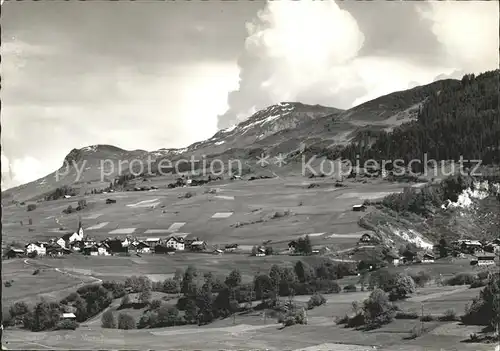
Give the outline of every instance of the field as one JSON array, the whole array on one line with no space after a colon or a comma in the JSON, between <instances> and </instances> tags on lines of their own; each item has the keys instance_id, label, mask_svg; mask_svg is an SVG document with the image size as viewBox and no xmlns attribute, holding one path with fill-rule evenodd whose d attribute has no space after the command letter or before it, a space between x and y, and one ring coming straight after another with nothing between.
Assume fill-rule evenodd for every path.
<instances>
[{"instance_id":1,"label":"field","mask_svg":"<svg viewBox=\"0 0 500 351\"><path fill-rule=\"evenodd\" d=\"M27 212L25 206L4 206L4 243L14 240L23 242L34 239L49 239L67 231L75 231L80 215L87 234L99 239L111 236L135 235L143 237L148 230L158 236L168 236L170 227L175 223L179 224L174 231L191 234L213 245L231 243L254 245L266 240L282 242L310 233L325 233L324 237L333 234L344 234L342 238L317 239L327 243L343 245L357 242L362 230L356 223L363 213L352 212L351 206L367 198L382 197L392 191L401 191L403 185L379 181L379 184L353 184L344 188L336 188L332 181L314 181L319 187L308 189L309 181L303 184L304 180L291 178L290 180L277 179L259 180L250 182L240 181L206 187L163 189L147 192L131 192L95 195L87 197L88 208L83 211L66 215L61 212L70 205L75 208L80 197L40 203L35 211ZM291 211L287 216L272 218L276 212ZM107 197L117 200L117 204L105 205ZM229 213L227 218L211 218L219 213ZM205 193L210 188L216 188L217 194ZM188 192L194 196L188 198L182 197ZM34 225L27 225L30 217ZM353 234L351 238L345 234Z\"/></svg>"},{"instance_id":2,"label":"field","mask_svg":"<svg viewBox=\"0 0 500 351\"><path fill-rule=\"evenodd\" d=\"M367 293L349 293L326 295L327 301L326 305L308 311L308 325L288 327L284 329L271 318L264 319L262 315L257 312L236 316L234 325L232 317L203 327L178 327L125 331L102 329L98 319L85 324L75 331L63 331L32 333L18 330L9 330L4 333L4 343L10 349L64 349L77 347L81 349L164 349L168 337L168 349L193 349L214 350L227 349L250 350L300 350L307 348L314 350L335 350L360 351L374 349L390 351L403 350L420 350L424 351L445 350L492 350L491 345L471 344L463 343L470 333L480 331L477 327L456 326L455 322L429 322L425 324L430 332L413 341L405 340L412 328L419 321L397 320L379 330L371 332L362 332L335 325L334 318L350 311L352 301L365 299ZM433 309L442 302L442 298L434 298L435 288L421 289L420 295L428 295L431 300L423 302L426 308ZM477 294L477 289L469 289L446 295L462 301L469 300ZM302 296L295 299L299 301L306 301L308 297Z\"/></svg>"},{"instance_id":3,"label":"field","mask_svg":"<svg viewBox=\"0 0 500 351\"><path fill-rule=\"evenodd\" d=\"M357 224L364 212L352 212L352 206L366 199L376 199L409 186L379 180L365 183L345 181L345 187L337 187L331 179L309 179L289 177L254 181L236 181L199 187L94 195L86 197L88 208L83 211L67 215L61 212L71 204L74 208L81 197L37 203L37 210L27 212L25 207L12 205L3 207L3 243L17 242L24 243L33 239L46 240L77 229L78 217L82 218L85 234L97 239L130 235L141 237L164 237L175 234L194 236L206 241L211 249L235 242L250 251L251 247L270 240L276 250L286 249L289 241L309 233L313 245L327 245L333 252L354 247L365 230ZM491 350L483 345L461 343L474 330L440 322L429 323L432 331L414 341L404 340L416 321L397 320L382 329L372 332L361 332L335 325L334 318L350 313L352 301L366 298L367 292L329 294L327 304L308 312L309 325L281 328L272 317L264 319L260 313L250 313L227 319L202 327L193 326L125 331L101 329L99 316L85 323L78 330L31 333L23 330L9 329L4 331L4 343L8 349L164 349L168 338L168 349L311 350L334 350L359 351L371 349L374 344L380 350L426 350ZM264 257L250 257L248 253L215 255L208 253L179 252L174 255L143 255L139 256L86 257L76 253L62 258L16 259L2 262L2 281L15 280L10 288L3 288L2 303L6 305L18 300L34 302L42 296L59 299L86 282L105 280L122 280L133 275L145 275L155 282L172 276L176 270L192 265L218 276L224 276L234 269L239 269L244 281L250 281L256 273L266 271L274 264L293 264L300 256L276 255ZM467 303L478 294L478 289L429 286L401 304L402 308L414 311L424 310L439 314L453 307L459 315ZM413 270L425 270L435 277L473 270L468 260L440 262L409 268ZM339 281L341 286L358 283L359 277L348 277ZM310 296L297 296L295 300L306 303ZM107 197L117 200L116 204L105 205ZM41 270L39 274L32 275L37 266ZM216 189L216 193L207 193L210 188ZM142 310L130 311L139 316ZM401 272L408 267L396 267ZM116 300L111 308L118 307ZM311 182L318 186L309 188ZM30 217L33 225L27 224Z\"/></svg>"}]
</instances>

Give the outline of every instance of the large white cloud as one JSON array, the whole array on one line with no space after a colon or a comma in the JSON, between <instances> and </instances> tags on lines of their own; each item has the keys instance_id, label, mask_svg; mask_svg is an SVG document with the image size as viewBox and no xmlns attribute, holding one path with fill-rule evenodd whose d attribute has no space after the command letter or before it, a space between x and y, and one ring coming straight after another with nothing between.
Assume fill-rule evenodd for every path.
<instances>
[{"instance_id":1,"label":"large white cloud","mask_svg":"<svg viewBox=\"0 0 500 351\"><path fill-rule=\"evenodd\" d=\"M442 46L441 62L437 64L435 58L427 64L415 60L411 55L383 56L359 56L365 37L377 33L362 33L354 17L332 1L300 1L296 2L268 2L266 6L248 26L248 35L244 51L239 61L240 69L240 87L228 95L229 110L219 117L218 127L224 128L249 116L252 112L281 101L299 100L306 103L318 103L343 108L347 108L384 94L431 82L439 75L456 78L463 72L479 72L496 68L498 64L498 2L433 2L414 13L432 25L432 31ZM398 6L414 6L411 2L407 3L401 2ZM427 46L435 46L435 40ZM386 43L389 47L394 43Z\"/></svg>"}]
</instances>

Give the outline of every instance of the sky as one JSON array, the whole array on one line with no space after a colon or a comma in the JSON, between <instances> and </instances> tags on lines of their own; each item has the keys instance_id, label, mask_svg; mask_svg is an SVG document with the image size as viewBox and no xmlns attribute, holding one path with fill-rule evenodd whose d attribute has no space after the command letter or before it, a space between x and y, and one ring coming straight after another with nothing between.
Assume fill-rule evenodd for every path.
<instances>
[{"instance_id":1,"label":"sky","mask_svg":"<svg viewBox=\"0 0 500 351\"><path fill-rule=\"evenodd\" d=\"M444 78L459 78L466 73L478 73L498 67L498 2L472 1L463 2L371 1L276 1L267 3L263 1L153 1L140 0L133 2L76 1L6 2L2 3L2 80L1 99L2 189L38 179L58 168L71 149L98 144L110 144L126 149L153 150L166 147L182 147L210 137L219 129L228 127L243 120L258 110L281 101L296 101L342 108L349 108L378 96Z\"/></svg>"}]
</instances>

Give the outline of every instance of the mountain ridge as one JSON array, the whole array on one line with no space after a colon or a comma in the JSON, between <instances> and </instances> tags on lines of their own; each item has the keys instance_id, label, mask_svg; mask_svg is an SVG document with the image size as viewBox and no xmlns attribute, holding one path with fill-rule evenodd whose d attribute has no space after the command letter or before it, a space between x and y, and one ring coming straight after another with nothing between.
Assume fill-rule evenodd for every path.
<instances>
[{"instance_id":1,"label":"mountain ridge","mask_svg":"<svg viewBox=\"0 0 500 351\"><path fill-rule=\"evenodd\" d=\"M445 79L421 86L384 95L346 110L318 105L310 105L297 102L281 102L258 111L237 125L217 131L211 138L193 143L183 148L162 148L154 151L136 150L128 151L112 145L93 145L78 149L73 149L65 158L64 168L67 162L74 162L80 165L84 159L87 167L81 170L83 176L80 182L89 182L99 180L101 160L110 160L114 167L120 161L130 161L136 159L142 161L153 160L153 172L159 171L158 165L164 159L173 160L218 156L224 158L235 156L245 159L262 153L275 154L281 153L288 154L296 151L304 145L321 150L333 150L355 144L370 135L377 139L381 133L389 133L415 121L430 99L434 101L440 93L459 88L469 89L466 84L477 84L473 75L467 75L461 80ZM51 180L60 169L33 182L9 189L1 194L8 197L17 192L26 192L30 184L37 183L44 186L45 192L62 185L70 185L76 182L69 180L75 176L75 172L69 172L64 179L56 181ZM116 176L115 172L104 181L110 181ZM125 174L131 169L122 169ZM38 191L31 191L31 196ZM27 200L26 195L20 198Z\"/></svg>"}]
</instances>

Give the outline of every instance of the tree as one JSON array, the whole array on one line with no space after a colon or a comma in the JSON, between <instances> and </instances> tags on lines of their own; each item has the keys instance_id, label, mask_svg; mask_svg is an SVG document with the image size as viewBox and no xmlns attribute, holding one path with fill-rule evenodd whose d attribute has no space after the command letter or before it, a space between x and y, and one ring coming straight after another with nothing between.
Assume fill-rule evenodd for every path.
<instances>
[{"instance_id":1,"label":"tree","mask_svg":"<svg viewBox=\"0 0 500 351\"><path fill-rule=\"evenodd\" d=\"M241 274L238 270L234 270L230 272L225 281L225 283L228 287L233 288L235 288L241 284Z\"/></svg>"},{"instance_id":2,"label":"tree","mask_svg":"<svg viewBox=\"0 0 500 351\"><path fill-rule=\"evenodd\" d=\"M305 255L309 255L312 254L312 247L309 236L307 235L303 238L299 238L297 242L297 246L296 251Z\"/></svg>"},{"instance_id":3,"label":"tree","mask_svg":"<svg viewBox=\"0 0 500 351\"><path fill-rule=\"evenodd\" d=\"M113 329L116 328L117 325L116 320L112 311L110 310L108 310L102 315L101 322L102 327L105 328Z\"/></svg>"},{"instance_id":4,"label":"tree","mask_svg":"<svg viewBox=\"0 0 500 351\"><path fill-rule=\"evenodd\" d=\"M118 329L127 330L136 328L136 323L134 318L132 315L125 313L120 313L118 317Z\"/></svg>"},{"instance_id":5,"label":"tree","mask_svg":"<svg viewBox=\"0 0 500 351\"><path fill-rule=\"evenodd\" d=\"M10 306L9 311L10 315L14 318L18 316L22 316L29 312L30 310L27 304L26 303L21 301L22 302L17 302Z\"/></svg>"},{"instance_id":6,"label":"tree","mask_svg":"<svg viewBox=\"0 0 500 351\"><path fill-rule=\"evenodd\" d=\"M162 291L166 293L172 294L176 294L180 293L180 280L170 279L166 279L163 283L162 287Z\"/></svg>"},{"instance_id":7,"label":"tree","mask_svg":"<svg viewBox=\"0 0 500 351\"><path fill-rule=\"evenodd\" d=\"M393 306L388 297L384 291L380 289L376 289L370 294L369 298L364 301L363 306L363 312L366 325L368 329L374 329L386 324L390 323L393 319L395 314L395 310Z\"/></svg>"},{"instance_id":8,"label":"tree","mask_svg":"<svg viewBox=\"0 0 500 351\"><path fill-rule=\"evenodd\" d=\"M86 208L87 207L87 203L85 199L81 199L77 201L79 202L78 203L77 210L81 210Z\"/></svg>"},{"instance_id":9,"label":"tree","mask_svg":"<svg viewBox=\"0 0 500 351\"><path fill-rule=\"evenodd\" d=\"M439 241L438 247L439 253L441 258L444 258L448 256L449 252L449 246L445 238L443 236Z\"/></svg>"},{"instance_id":10,"label":"tree","mask_svg":"<svg viewBox=\"0 0 500 351\"><path fill-rule=\"evenodd\" d=\"M474 299L471 305L466 310L466 312L461 321L465 324L481 325L488 326L498 334L500 327L500 274L496 273L490 276L488 283L484 289L480 293L478 298Z\"/></svg>"},{"instance_id":11,"label":"tree","mask_svg":"<svg viewBox=\"0 0 500 351\"><path fill-rule=\"evenodd\" d=\"M174 326L179 323L180 318L179 315L179 311L175 306L163 305L158 311L158 315L157 319L158 327L163 327Z\"/></svg>"},{"instance_id":12,"label":"tree","mask_svg":"<svg viewBox=\"0 0 500 351\"><path fill-rule=\"evenodd\" d=\"M266 274L259 274L261 275L257 275L254 279L254 289L256 294L256 298L258 299L262 299L262 300L268 297L269 297L269 293L273 291L274 287L271 278Z\"/></svg>"},{"instance_id":13,"label":"tree","mask_svg":"<svg viewBox=\"0 0 500 351\"><path fill-rule=\"evenodd\" d=\"M214 319L214 315L213 306L214 298L212 292L211 281L207 281L202 288L201 293L197 299L197 306L199 310L198 315L198 323L201 325L209 323Z\"/></svg>"},{"instance_id":14,"label":"tree","mask_svg":"<svg viewBox=\"0 0 500 351\"><path fill-rule=\"evenodd\" d=\"M397 276L391 289L389 293L389 297L391 301L394 301L406 298L409 295L416 291L416 285L412 277L403 273L397 274Z\"/></svg>"},{"instance_id":15,"label":"tree","mask_svg":"<svg viewBox=\"0 0 500 351\"><path fill-rule=\"evenodd\" d=\"M257 246L253 246L251 252L251 256L256 256L258 252L258 248Z\"/></svg>"},{"instance_id":16,"label":"tree","mask_svg":"<svg viewBox=\"0 0 500 351\"><path fill-rule=\"evenodd\" d=\"M125 296L124 295L121 301L121 306L125 306L123 307L130 305L131 302L130 297L127 293Z\"/></svg>"},{"instance_id":17,"label":"tree","mask_svg":"<svg viewBox=\"0 0 500 351\"><path fill-rule=\"evenodd\" d=\"M152 294L151 290L148 288L146 289L144 289L139 295L138 299L139 303L144 304L148 304L150 301Z\"/></svg>"},{"instance_id":18,"label":"tree","mask_svg":"<svg viewBox=\"0 0 500 351\"><path fill-rule=\"evenodd\" d=\"M188 323L193 323L197 321L198 311L199 310L196 303L194 299L190 299L186 302L185 311L185 318Z\"/></svg>"},{"instance_id":19,"label":"tree","mask_svg":"<svg viewBox=\"0 0 500 351\"><path fill-rule=\"evenodd\" d=\"M195 267L190 265L186 270L183 277L181 287L181 292L185 295L187 295L192 292L193 286L192 288L192 284L195 278L198 274L196 269Z\"/></svg>"},{"instance_id":20,"label":"tree","mask_svg":"<svg viewBox=\"0 0 500 351\"><path fill-rule=\"evenodd\" d=\"M307 263L302 261L299 261L295 264L294 269L297 277L300 282L303 283L311 281L315 278L315 272L313 268L308 264Z\"/></svg>"},{"instance_id":21,"label":"tree","mask_svg":"<svg viewBox=\"0 0 500 351\"><path fill-rule=\"evenodd\" d=\"M23 321L24 327L29 329L32 331L42 331L46 330L53 329L59 321L60 316L62 309L60 303L49 303L45 301L40 301L35 307L33 311L28 313L24 316Z\"/></svg>"},{"instance_id":22,"label":"tree","mask_svg":"<svg viewBox=\"0 0 500 351\"><path fill-rule=\"evenodd\" d=\"M178 268L179 269L176 269L173 279L173 280L181 282L183 278L183 273L184 273L182 269Z\"/></svg>"},{"instance_id":23,"label":"tree","mask_svg":"<svg viewBox=\"0 0 500 351\"><path fill-rule=\"evenodd\" d=\"M151 302L149 308L150 310L155 311L153 310L158 310L162 305L162 301L160 300L156 299L152 301Z\"/></svg>"}]
</instances>

